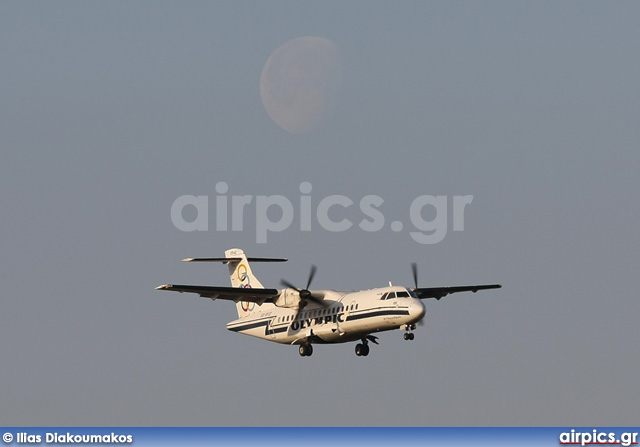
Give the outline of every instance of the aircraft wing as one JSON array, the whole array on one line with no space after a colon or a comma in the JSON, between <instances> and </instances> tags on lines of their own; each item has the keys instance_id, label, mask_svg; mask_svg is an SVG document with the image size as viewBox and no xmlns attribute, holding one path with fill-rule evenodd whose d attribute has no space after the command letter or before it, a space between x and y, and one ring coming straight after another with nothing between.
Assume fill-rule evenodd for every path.
<instances>
[{"instance_id":1,"label":"aircraft wing","mask_svg":"<svg viewBox=\"0 0 640 447\"><path fill-rule=\"evenodd\" d=\"M458 286L447 287L425 288L417 288L413 290L417 297L422 299L433 298L440 299L445 296L452 293L471 291L475 293L479 290L494 289L503 287L499 284L493 284L489 285Z\"/></svg>"},{"instance_id":2,"label":"aircraft wing","mask_svg":"<svg viewBox=\"0 0 640 447\"><path fill-rule=\"evenodd\" d=\"M181 292L196 293L205 298L231 300L236 302L241 301L252 302L260 304L268 301L272 302L279 296L280 292L276 289L252 288L228 287L206 286L182 285L167 284L156 287L156 290L165 290Z\"/></svg>"}]
</instances>

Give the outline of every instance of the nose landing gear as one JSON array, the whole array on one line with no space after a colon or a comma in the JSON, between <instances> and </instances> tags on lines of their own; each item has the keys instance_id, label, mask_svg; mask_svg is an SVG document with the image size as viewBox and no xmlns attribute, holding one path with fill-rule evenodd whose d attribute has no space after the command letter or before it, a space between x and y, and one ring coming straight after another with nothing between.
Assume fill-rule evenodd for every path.
<instances>
[{"instance_id":1,"label":"nose landing gear","mask_svg":"<svg viewBox=\"0 0 640 447\"><path fill-rule=\"evenodd\" d=\"M410 324L412 325L407 324L406 326L405 324L405 330L404 339L407 340L412 340L414 339L414 335L411 331L416 329L416 325L414 324Z\"/></svg>"}]
</instances>

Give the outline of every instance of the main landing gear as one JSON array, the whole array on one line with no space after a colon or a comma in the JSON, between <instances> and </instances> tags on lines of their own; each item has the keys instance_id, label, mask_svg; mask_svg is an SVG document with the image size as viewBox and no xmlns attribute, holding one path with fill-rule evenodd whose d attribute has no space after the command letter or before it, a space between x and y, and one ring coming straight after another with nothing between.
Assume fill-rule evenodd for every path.
<instances>
[{"instance_id":1,"label":"main landing gear","mask_svg":"<svg viewBox=\"0 0 640 447\"><path fill-rule=\"evenodd\" d=\"M311 344L303 344L299 346L299 354L304 357L305 356L311 356L313 352L313 349Z\"/></svg>"},{"instance_id":2,"label":"main landing gear","mask_svg":"<svg viewBox=\"0 0 640 447\"><path fill-rule=\"evenodd\" d=\"M369 353L369 348L367 339L363 339L362 342L364 343L361 343L357 344L355 348L355 352L357 356L367 356Z\"/></svg>"},{"instance_id":3,"label":"main landing gear","mask_svg":"<svg viewBox=\"0 0 640 447\"><path fill-rule=\"evenodd\" d=\"M357 356L367 356L369 353L369 346L368 342L370 341L375 344L378 345L377 337L369 334L362 338L362 343L357 344L355 348L355 352Z\"/></svg>"},{"instance_id":4,"label":"main landing gear","mask_svg":"<svg viewBox=\"0 0 640 447\"><path fill-rule=\"evenodd\" d=\"M414 335L411 331L416 329L416 325L414 324L410 324L412 325L407 324L406 326L405 324L405 330L404 339L407 340L412 340L414 339Z\"/></svg>"}]
</instances>

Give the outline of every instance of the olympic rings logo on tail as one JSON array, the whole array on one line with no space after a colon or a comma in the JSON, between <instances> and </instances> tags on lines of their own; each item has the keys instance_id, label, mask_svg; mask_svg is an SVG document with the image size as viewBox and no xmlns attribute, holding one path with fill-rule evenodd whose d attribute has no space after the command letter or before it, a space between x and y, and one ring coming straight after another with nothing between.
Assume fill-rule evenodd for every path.
<instances>
[{"instance_id":1,"label":"olympic rings logo on tail","mask_svg":"<svg viewBox=\"0 0 640 447\"><path fill-rule=\"evenodd\" d=\"M248 312L253 311L255 307L255 303L243 301L241 303L241 307L244 312Z\"/></svg>"},{"instance_id":2,"label":"olympic rings logo on tail","mask_svg":"<svg viewBox=\"0 0 640 447\"><path fill-rule=\"evenodd\" d=\"M250 282L250 278L248 274L248 270L245 264L240 264L237 268L237 272L238 278L241 283L240 288L252 288ZM241 307L244 312L249 312L253 311L255 307L255 303L243 301L241 303Z\"/></svg>"}]
</instances>

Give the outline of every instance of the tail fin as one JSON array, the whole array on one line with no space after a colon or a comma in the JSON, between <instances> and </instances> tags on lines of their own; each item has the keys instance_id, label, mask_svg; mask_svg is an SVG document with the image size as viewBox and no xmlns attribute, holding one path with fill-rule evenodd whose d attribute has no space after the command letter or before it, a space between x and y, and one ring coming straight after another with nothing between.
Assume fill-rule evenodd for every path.
<instances>
[{"instance_id":1,"label":"tail fin","mask_svg":"<svg viewBox=\"0 0 640 447\"><path fill-rule=\"evenodd\" d=\"M227 259L229 259L228 264L230 279L232 287L253 288L265 288L253 274L248 260L242 249L231 249L224 252Z\"/></svg>"},{"instance_id":2,"label":"tail fin","mask_svg":"<svg viewBox=\"0 0 640 447\"><path fill-rule=\"evenodd\" d=\"M286 261L286 259L264 258L247 258L242 249L232 249L224 251L226 258L231 260L228 263L230 279L232 287L253 288L265 288L252 272L249 261L266 262L275 262ZM246 316L258 308L255 303L240 301L236 303L239 318ZM269 302L262 305L268 305L273 306Z\"/></svg>"},{"instance_id":3,"label":"tail fin","mask_svg":"<svg viewBox=\"0 0 640 447\"><path fill-rule=\"evenodd\" d=\"M288 260L283 258L247 258L243 250L235 248L225 251L225 258L193 258L183 259L187 262L201 261L216 262L220 262L228 264L230 279L232 287L251 288L265 288L253 274L249 262L283 262ZM240 301L236 303L238 314L241 317L246 316L257 308L256 303Z\"/></svg>"}]
</instances>

